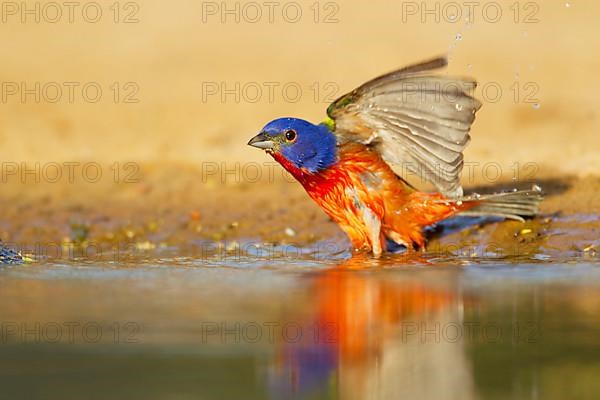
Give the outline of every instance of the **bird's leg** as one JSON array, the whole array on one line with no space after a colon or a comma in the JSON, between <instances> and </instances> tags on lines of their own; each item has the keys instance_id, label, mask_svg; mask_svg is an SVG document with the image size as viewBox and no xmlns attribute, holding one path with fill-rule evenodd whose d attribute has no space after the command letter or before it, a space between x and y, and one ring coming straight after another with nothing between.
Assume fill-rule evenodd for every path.
<instances>
[{"instance_id":1,"label":"bird's leg","mask_svg":"<svg viewBox=\"0 0 600 400\"><path fill-rule=\"evenodd\" d=\"M426 252L424 243L420 244L416 243L409 239L408 240L404 239L401 235L394 231L386 231L386 235L389 239L397 244L405 247L405 255L414 255L423 254Z\"/></svg>"},{"instance_id":2,"label":"bird's leg","mask_svg":"<svg viewBox=\"0 0 600 400\"><path fill-rule=\"evenodd\" d=\"M362 201L356 190L352 187L345 187L345 194L352 200L352 204L354 207L353 213L362 220L365 232L360 235L360 241L366 241L358 246L356 245L353 232L356 228L344 229L353 243L353 248L370 248L375 257L379 257L385 249L381 239L382 238L381 229L382 224L381 220L371 208Z\"/></svg>"},{"instance_id":3,"label":"bird's leg","mask_svg":"<svg viewBox=\"0 0 600 400\"><path fill-rule=\"evenodd\" d=\"M412 244L411 242L404 239L401 235L394 231L387 231L386 234L388 238L397 244L403 246L408 250L408 249L412 249Z\"/></svg>"},{"instance_id":4,"label":"bird's leg","mask_svg":"<svg viewBox=\"0 0 600 400\"><path fill-rule=\"evenodd\" d=\"M368 237L372 250L374 256L378 257L382 254L383 250L381 238L381 221L370 208L364 207L361 211L363 221L364 221L367 232Z\"/></svg>"}]
</instances>

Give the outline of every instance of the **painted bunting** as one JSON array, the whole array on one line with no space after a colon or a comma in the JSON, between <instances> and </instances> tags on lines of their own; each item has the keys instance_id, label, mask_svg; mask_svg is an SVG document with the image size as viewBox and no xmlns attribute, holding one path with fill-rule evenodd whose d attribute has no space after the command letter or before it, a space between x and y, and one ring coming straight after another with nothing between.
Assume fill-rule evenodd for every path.
<instances>
[{"instance_id":1,"label":"painted bunting","mask_svg":"<svg viewBox=\"0 0 600 400\"><path fill-rule=\"evenodd\" d=\"M477 84L474 80L436 75L431 72L447 65L445 57L399 69L371 80L333 102L327 109L328 119L317 125L297 118L280 118L269 123L247 144L265 150L303 186L311 198L333 219L348 236L354 249L370 251L377 256L386 251L389 240L409 250L423 248L425 243L423 228L457 214L492 216L520 220L537 214L542 197L541 190L536 186L531 190L481 195L464 196L460 180L463 163L463 151L470 140L469 132L481 103L470 95ZM407 166L417 169L439 191L434 193L420 192L394 171Z\"/></svg>"}]
</instances>

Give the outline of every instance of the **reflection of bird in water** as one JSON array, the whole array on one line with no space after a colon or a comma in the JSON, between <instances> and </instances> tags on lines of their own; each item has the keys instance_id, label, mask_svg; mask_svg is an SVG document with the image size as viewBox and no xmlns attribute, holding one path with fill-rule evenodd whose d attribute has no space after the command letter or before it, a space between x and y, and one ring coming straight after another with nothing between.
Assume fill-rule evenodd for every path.
<instances>
[{"instance_id":1,"label":"reflection of bird in water","mask_svg":"<svg viewBox=\"0 0 600 400\"><path fill-rule=\"evenodd\" d=\"M307 395L331 391L335 398L396 398L399 389L403 395L432 395L446 393L443 398L455 398L445 391L452 390L462 395L456 398L470 398L471 380L465 360L461 343L436 343L434 339L422 342L420 334L409 337L403 335L402 328L405 323L417 326L426 321L445 323L460 320L457 310L462 304L462 297L455 293L427 286L415 280L396 280L388 273L368 274L347 269L360 267L361 261L354 258L341 266L309 276L315 299L310 316L298 322L303 326L318 327L320 335L305 335L299 343L283 343L279 346L276 358L270 370L270 386L274 398L303 398Z\"/></svg>"}]
</instances>

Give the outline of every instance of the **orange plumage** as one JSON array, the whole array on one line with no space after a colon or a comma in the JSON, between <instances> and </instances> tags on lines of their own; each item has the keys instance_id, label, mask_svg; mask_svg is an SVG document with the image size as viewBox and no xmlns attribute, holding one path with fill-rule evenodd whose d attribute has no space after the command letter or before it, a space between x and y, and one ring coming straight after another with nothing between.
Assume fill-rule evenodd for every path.
<instances>
[{"instance_id":1,"label":"orange plumage","mask_svg":"<svg viewBox=\"0 0 600 400\"><path fill-rule=\"evenodd\" d=\"M272 153L273 157L302 184L309 195L341 228L348 236L354 248L371 251L378 254L386 250L386 237L409 248L414 244L419 249L426 243L421 229L425 226L430 225L457 213L476 206L477 202L444 202L444 196L438 193L425 193L416 191L394 173L378 154L361 143L349 143L338 147L338 162L324 170L313 174L296 167L278 153ZM381 229L376 229L377 236L372 235L374 228L368 225L370 212L381 224Z\"/></svg>"}]
</instances>

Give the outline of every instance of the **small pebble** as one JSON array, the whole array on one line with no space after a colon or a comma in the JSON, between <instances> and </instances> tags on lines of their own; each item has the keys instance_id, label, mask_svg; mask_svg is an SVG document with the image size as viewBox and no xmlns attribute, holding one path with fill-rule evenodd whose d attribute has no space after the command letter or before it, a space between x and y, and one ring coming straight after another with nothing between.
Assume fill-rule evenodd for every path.
<instances>
[{"instance_id":1,"label":"small pebble","mask_svg":"<svg viewBox=\"0 0 600 400\"><path fill-rule=\"evenodd\" d=\"M290 237L294 237L296 234L296 233L292 228L288 227L285 230L285 234Z\"/></svg>"},{"instance_id":2,"label":"small pebble","mask_svg":"<svg viewBox=\"0 0 600 400\"><path fill-rule=\"evenodd\" d=\"M136 243L137 250L143 250L141 251L147 250L151 250L155 248L156 247L155 244L148 241L143 241L145 242L140 242Z\"/></svg>"},{"instance_id":3,"label":"small pebble","mask_svg":"<svg viewBox=\"0 0 600 400\"><path fill-rule=\"evenodd\" d=\"M239 247L239 242L235 241L231 241L233 242L229 242L226 246L226 251L231 252L236 251Z\"/></svg>"}]
</instances>

